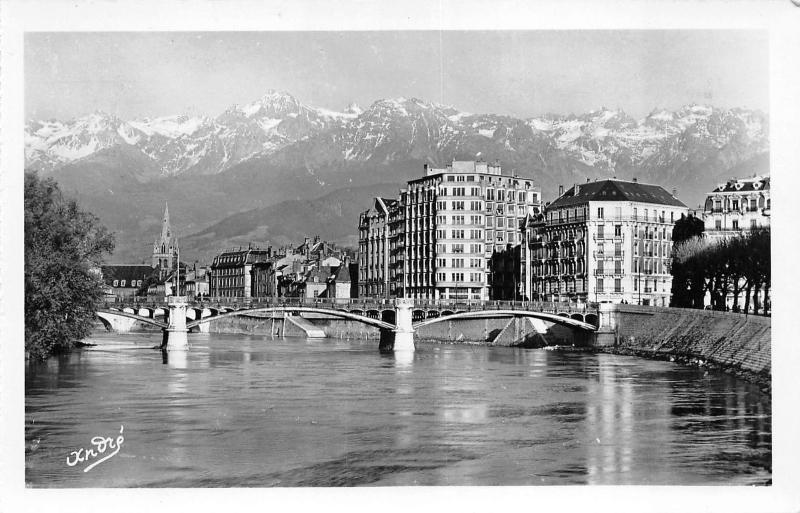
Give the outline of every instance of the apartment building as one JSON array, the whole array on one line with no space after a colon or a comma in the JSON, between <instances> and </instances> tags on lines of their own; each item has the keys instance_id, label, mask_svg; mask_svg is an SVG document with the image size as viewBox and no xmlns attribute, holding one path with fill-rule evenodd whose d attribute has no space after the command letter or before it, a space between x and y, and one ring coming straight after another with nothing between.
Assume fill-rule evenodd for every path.
<instances>
[{"instance_id":1,"label":"apartment building","mask_svg":"<svg viewBox=\"0 0 800 513\"><path fill-rule=\"evenodd\" d=\"M480 161L454 161L443 168L425 165L423 177L409 181L394 205L379 197L374 208L362 214L359 224L360 242L360 293L366 296L397 296L432 299L488 300L492 295L492 255L522 241L519 225L527 215L539 212L541 205L541 191L530 178L503 175L499 164Z\"/></svg>"},{"instance_id":2,"label":"apartment building","mask_svg":"<svg viewBox=\"0 0 800 513\"><path fill-rule=\"evenodd\" d=\"M523 230L525 241L522 248L523 294L530 299L585 302L589 301L669 306L671 286L671 236L674 223L689 211L685 204L659 186L613 179L577 184L565 192L561 188L558 198L546 207L543 215L527 217Z\"/></svg>"},{"instance_id":3,"label":"apartment building","mask_svg":"<svg viewBox=\"0 0 800 513\"><path fill-rule=\"evenodd\" d=\"M760 228L768 228L770 224L771 203L770 194L770 176L755 176L750 178L732 179L725 183L717 186L714 190L707 194L703 214L706 237L721 238L742 234L749 230Z\"/></svg>"},{"instance_id":4,"label":"apartment building","mask_svg":"<svg viewBox=\"0 0 800 513\"><path fill-rule=\"evenodd\" d=\"M393 251L391 242L393 236L389 233L392 222L396 224L399 213L398 200L377 197L374 201L373 207L366 211L361 213L359 219L359 254L358 258L359 280L359 297L397 297L397 293L390 269L390 257ZM396 250L397 243L395 234L394 249ZM397 256L395 250L394 255L396 261Z\"/></svg>"},{"instance_id":5,"label":"apartment building","mask_svg":"<svg viewBox=\"0 0 800 513\"><path fill-rule=\"evenodd\" d=\"M229 249L214 257L209 274L209 293L215 297L235 297L246 298L255 297L257 288L253 279L253 268L269 262L272 257L272 250L249 247L247 248Z\"/></svg>"}]
</instances>

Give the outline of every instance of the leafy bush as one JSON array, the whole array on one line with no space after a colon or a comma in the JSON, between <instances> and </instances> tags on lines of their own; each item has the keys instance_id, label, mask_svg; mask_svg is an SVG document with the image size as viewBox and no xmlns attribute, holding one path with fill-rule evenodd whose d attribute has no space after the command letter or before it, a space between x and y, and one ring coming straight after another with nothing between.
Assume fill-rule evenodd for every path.
<instances>
[{"instance_id":1,"label":"leafy bush","mask_svg":"<svg viewBox=\"0 0 800 513\"><path fill-rule=\"evenodd\" d=\"M114 246L114 238L93 214L80 210L76 202L64 197L55 181L51 179L41 179L33 172L26 172L24 190L25 308L25 345L30 357L43 358L55 353L67 351L90 332L98 303L103 295L99 269L103 253L112 253Z\"/></svg>"}]
</instances>

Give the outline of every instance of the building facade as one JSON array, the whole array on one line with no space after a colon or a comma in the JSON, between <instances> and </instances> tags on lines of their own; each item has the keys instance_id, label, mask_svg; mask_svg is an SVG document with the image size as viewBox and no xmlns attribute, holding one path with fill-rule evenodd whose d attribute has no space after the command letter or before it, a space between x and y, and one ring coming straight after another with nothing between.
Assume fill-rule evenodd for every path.
<instances>
[{"instance_id":1,"label":"building facade","mask_svg":"<svg viewBox=\"0 0 800 513\"><path fill-rule=\"evenodd\" d=\"M379 197L374 200L373 208L361 213L359 219L359 295L363 297L396 297L397 293L390 269L390 255L396 256L396 235L390 234L390 225L397 217L399 210L399 201ZM395 245L390 244L394 237Z\"/></svg>"},{"instance_id":2,"label":"building facade","mask_svg":"<svg viewBox=\"0 0 800 513\"><path fill-rule=\"evenodd\" d=\"M209 273L209 294L214 297L230 297L249 298L254 297L254 289L253 270L254 266L271 260L271 249L249 248L229 249L214 258Z\"/></svg>"},{"instance_id":3,"label":"building facade","mask_svg":"<svg viewBox=\"0 0 800 513\"><path fill-rule=\"evenodd\" d=\"M541 205L541 192L531 179L502 174L500 165L477 161L454 161L443 168L424 166L424 177L409 181L394 204L382 202L385 209L375 208L362 214L360 221L359 292L366 296L404 297L434 299L483 300L492 299L492 255L521 242L520 222L528 215L539 212Z\"/></svg>"},{"instance_id":4,"label":"building facade","mask_svg":"<svg viewBox=\"0 0 800 513\"><path fill-rule=\"evenodd\" d=\"M530 217L524 222L523 233L525 238L521 258L523 265L522 280L524 297L533 300L624 303L669 306L671 286L671 261L672 229L675 222L688 212L688 207L660 186L617 180L603 180L575 185L567 191L560 190L558 198L546 207L543 215Z\"/></svg>"},{"instance_id":5,"label":"building facade","mask_svg":"<svg viewBox=\"0 0 800 513\"><path fill-rule=\"evenodd\" d=\"M111 264L113 265L104 265L100 267L104 288L104 292L106 299L117 298L126 298L133 297L153 275L154 269L147 265Z\"/></svg>"},{"instance_id":6,"label":"building facade","mask_svg":"<svg viewBox=\"0 0 800 513\"><path fill-rule=\"evenodd\" d=\"M178 268L179 254L178 240L171 228L168 207L166 203L164 214L162 221L161 234L154 241L152 255L151 268L159 268L159 274L162 279Z\"/></svg>"},{"instance_id":7,"label":"building facade","mask_svg":"<svg viewBox=\"0 0 800 513\"><path fill-rule=\"evenodd\" d=\"M753 229L770 227L771 202L770 193L770 176L755 176L751 178L734 179L719 185L711 192L707 194L704 206L703 217L705 226L704 231L707 237L714 238L723 238L742 234Z\"/></svg>"}]
</instances>

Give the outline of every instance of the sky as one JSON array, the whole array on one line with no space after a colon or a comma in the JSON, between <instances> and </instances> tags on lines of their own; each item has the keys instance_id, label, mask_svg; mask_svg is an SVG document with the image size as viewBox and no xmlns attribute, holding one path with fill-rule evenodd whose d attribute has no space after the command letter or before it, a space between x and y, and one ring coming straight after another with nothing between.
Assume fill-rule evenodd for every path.
<instances>
[{"instance_id":1,"label":"sky","mask_svg":"<svg viewBox=\"0 0 800 513\"><path fill-rule=\"evenodd\" d=\"M342 111L352 101L364 108L381 98L413 97L449 105L466 112L503 114L524 118L547 114L578 114L602 108L620 109L640 119L656 108L674 109L693 103L752 108L768 112L768 34L764 31L703 30L593 31L538 31L222 32L93 32L27 33L25 37L25 110L27 119L70 119L100 110L128 119L179 114L216 116L232 105L252 102L271 89L287 91L308 105Z\"/></svg>"}]
</instances>

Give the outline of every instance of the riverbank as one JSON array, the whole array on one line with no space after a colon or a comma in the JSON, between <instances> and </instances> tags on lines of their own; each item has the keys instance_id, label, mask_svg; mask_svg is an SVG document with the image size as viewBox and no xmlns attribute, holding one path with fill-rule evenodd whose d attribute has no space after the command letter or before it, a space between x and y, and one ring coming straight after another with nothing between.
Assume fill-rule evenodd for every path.
<instances>
[{"instance_id":1,"label":"riverbank","mask_svg":"<svg viewBox=\"0 0 800 513\"><path fill-rule=\"evenodd\" d=\"M722 371L757 384L763 389L771 391L771 318L734 313L703 310L627 305L601 305L601 316L603 320L603 334L597 336L612 343L598 344L597 350L616 354L631 355L653 359L665 360Z\"/></svg>"}]
</instances>

